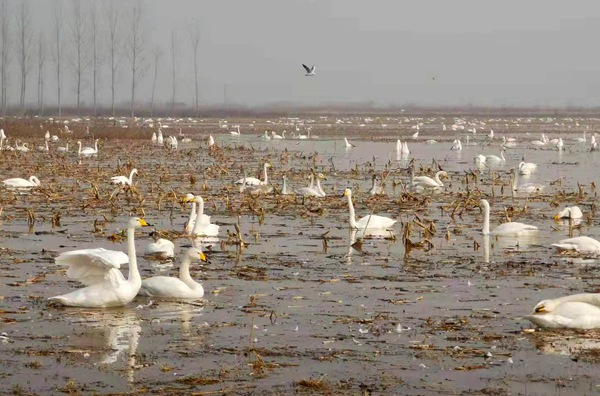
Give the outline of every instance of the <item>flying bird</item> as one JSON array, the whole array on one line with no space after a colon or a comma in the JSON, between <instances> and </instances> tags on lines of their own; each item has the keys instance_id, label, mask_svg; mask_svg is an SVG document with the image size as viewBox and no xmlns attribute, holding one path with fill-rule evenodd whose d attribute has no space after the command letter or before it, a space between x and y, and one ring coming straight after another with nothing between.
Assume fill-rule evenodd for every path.
<instances>
[{"instance_id":1,"label":"flying bird","mask_svg":"<svg viewBox=\"0 0 600 396\"><path fill-rule=\"evenodd\" d=\"M306 72L305 76L312 76L316 75L315 67L314 65L311 67L310 68L304 64L302 64Z\"/></svg>"}]
</instances>

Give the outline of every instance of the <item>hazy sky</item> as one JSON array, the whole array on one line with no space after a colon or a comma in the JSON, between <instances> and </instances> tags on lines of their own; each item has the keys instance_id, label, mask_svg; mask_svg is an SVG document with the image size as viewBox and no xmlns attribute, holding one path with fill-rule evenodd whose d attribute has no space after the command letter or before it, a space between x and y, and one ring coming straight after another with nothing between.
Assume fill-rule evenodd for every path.
<instances>
[{"instance_id":1,"label":"hazy sky","mask_svg":"<svg viewBox=\"0 0 600 396\"><path fill-rule=\"evenodd\" d=\"M146 0L144 4L145 42L149 60L151 50L158 45L163 49L156 96L160 102L171 103L171 31L175 31L177 39L176 101L193 103L193 67L188 27L198 22L201 32L200 54L201 100L203 104L223 104L225 87L229 102L250 105L280 102L309 103L370 101L377 104L474 105L529 105L552 106L575 105L600 106L600 50L597 43L600 36L600 1L514 0L495 2L472 0L428 0L410 1L386 0ZM50 0L31 1L36 30L52 31L48 16L52 9ZM53 58L46 63L45 102L54 102L56 92ZM119 72L119 98L126 100L130 94L128 64L124 57ZM104 68L100 75L100 101L106 105L109 100L108 70ZM149 100L153 66L150 62L138 98ZM72 71L65 69L65 94L71 103L74 94ZM28 88L28 102L36 101L34 66ZM316 65L317 76L305 78L302 63ZM65 26L69 20L72 0L63 0ZM89 104L91 83L84 85L84 100ZM100 23L105 23L102 9L107 1L98 1ZM114 1L125 12L132 2ZM18 87L18 74L13 71L13 87ZM82 4L87 9L92 0L84 0ZM123 38L127 35L124 23Z\"/></svg>"}]
</instances>

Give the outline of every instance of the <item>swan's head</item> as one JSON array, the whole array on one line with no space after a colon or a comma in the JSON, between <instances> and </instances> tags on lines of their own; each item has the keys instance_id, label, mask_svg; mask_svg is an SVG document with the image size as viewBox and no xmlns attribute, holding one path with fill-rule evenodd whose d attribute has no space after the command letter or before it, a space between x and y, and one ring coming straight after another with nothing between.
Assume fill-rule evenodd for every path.
<instances>
[{"instance_id":1,"label":"swan's head","mask_svg":"<svg viewBox=\"0 0 600 396\"><path fill-rule=\"evenodd\" d=\"M264 166L266 168L270 168L273 166L269 163L265 163Z\"/></svg>"},{"instance_id":2,"label":"swan's head","mask_svg":"<svg viewBox=\"0 0 600 396\"><path fill-rule=\"evenodd\" d=\"M487 200L483 199L481 199L480 202L480 206L484 208L489 208L489 202Z\"/></svg>"},{"instance_id":3,"label":"swan's head","mask_svg":"<svg viewBox=\"0 0 600 396\"><path fill-rule=\"evenodd\" d=\"M323 173L319 173L318 175L317 173L317 178L321 180L327 180L327 179Z\"/></svg>"},{"instance_id":4,"label":"swan's head","mask_svg":"<svg viewBox=\"0 0 600 396\"><path fill-rule=\"evenodd\" d=\"M193 194L189 193L182 198L182 202L185 203L194 202L195 200L195 196Z\"/></svg>"},{"instance_id":5,"label":"swan's head","mask_svg":"<svg viewBox=\"0 0 600 396\"><path fill-rule=\"evenodd\" d=\"M343 196L351 196L352 194L351 189L347 188L344 191Z\"/></svg>"},{"instance_id":6,"label":"swan's head","mask_svg":"<svg viewBox=\"0 0 600 396\"><path fill-rule=\"evenodd\" d=\"M35 176L31 176L29 180L32 183L38 186L41 186L41 183L39 179Z\"/></svg>"},{"instance_id":7,"label":"swan's head","mask_svg":"<svg viewBox=\"0 0 600 396\"><path fill-rule=\"evenodd\" d=\"M187 255L192 261L209 262L209 261L206 256L200 249L195 248L191 248L187 251Z\"/></svg>"},{"instance_id":8,"label":"swan's head","mask_svg":"<svg viewBox=\"0 0 600 396\"><path fill-rule=\"evenodd\" d=\"M556 308L558 304L552 300L548 299L550 300L544 300L538 303L534 308L534 314L540 314L547 313L552 311Z\"/></svg>"},{"instance_id":9,"label":"swan's head","mask_svg":"<svg viewBox=\"0 0 600 396\"><path fill-rule=\"evenodd\" d=\"M148 223L143 219L138 217L134 217L129 220L129 226L135 228L140 228L150 226L152 225Z\"/></svg>"},{"instance_id":10,"label":"swan's head","mask_svg":"<svg viewBox=\"0 0 600 396\"><path fill-rule=\"evenodd\" d=\"M568 207L559 212L554 216L554 220L557 221L558 221L562 218L567 217L567 218L571 218L571 207Z\"/></svg>"},{"instance_id":11,"label":"swan's head","mask_svg":"<svg viewBox=\"0 0 600 396\"><path fill-rule=\"evenodd\" d=\"M135 167L132 171L132 174L136 174L137 176L138 172L138 171Z\"/></svg>"}]
</instances>

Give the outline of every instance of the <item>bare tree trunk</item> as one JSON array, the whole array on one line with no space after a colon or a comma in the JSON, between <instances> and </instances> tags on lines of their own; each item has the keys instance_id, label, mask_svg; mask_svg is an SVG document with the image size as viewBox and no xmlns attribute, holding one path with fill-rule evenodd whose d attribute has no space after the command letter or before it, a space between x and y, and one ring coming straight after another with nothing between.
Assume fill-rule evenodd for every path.
<instances>
[{"instance_id":1,"label":"bare tree trunk","mask_svg":"<svg viewBox=\"0 0 600 396\"><path fill-rule=\"evenodd\" d=\"M171 44L172 66L172 95L171 112L173 113L174 112L176 97L176 65L175 61L176 55L175 34L175 30L172 30L171 35Z\"/></svg>"},{"instance_id":2,"label":"bare tree trunk","mask_svg":"<svg viewBox=\"0 0 600 396\"><path fill-rule=\"evenodd\" d=\"M118 9L115 8L113 0L107 3L108 7L106 11L108 24L110 61L111 81L111 115L115 117L115 106L116 84L116 77L119 65L122 58L119 51L119 37L120 15Z\"/></svg>"},{"instance_id":3,"label":"bare tree trunk","mask_svg":"<svg viewBox=\"0 0 600 396\"><path fill-rule=\"evenodd\" d=\"M97 45L97 15L96 2L91 2L91 8L90 23L92 47L92 76L93 84L92 82L93 98L93 113L94 117L97 116L97 72L98 68Z\"/></svg>"},{"instance_id":4,"label":"bare tree trunk","mask_svg":"<svg viewBox=\"0 0 600 396\"><path fill-rule=\"evenodd\" d=\"M194 64L195 86L195 113L196 117L199 117L199 96L198 73L198 52L200 40L200 29L196 23L190 30L190 38L192 46L194 58Z\"/></svg>"},{"instance_id":5,"label":"bare tree trunk","mask_svg":"<svg viewBox=\"0 0 600 396\"><path fill-rule=\"evenodd\" d=\"M152 87L151 100L151 108L150 106L151 117L155 116L154 115L155 92L158 70L159 63L162 53L159 46L156 46L154 50L153 49L154 70L153 83Z\"/></svg>"},{"instance_id":6,"label":"bare tree trunk","mask_svg":"<svg viewBox=\"0 0 600 396\"><path fill-rule=\"evenodd\" d=\"M85 22L83 14L81 10L81 0L72 0L72 15L70 27L71 29L71 39L73 44L74 56L69 57L74 74L76 93L76 102L77 114L80 115L81 103L81 90L83 73L87 67L85 50L84 31Z\"/></svg>"},{"instance_id":7,"label":"bare tree trunk","mask_svg":"<svg viewBox=\"0 0 600 396\"><path fill-rule=\"evenodd\" d=\"M0 52L0 73L1 95L0 103L2 116L6 116L7 106L7 99L8 79L10 67L11 56L9 56L12 48L12 42L10 35L11 33L8 2L3 0L0 6L0 33L1 37L0 42L1 47Z\"/></svg>"},{"instance_id":8,"label":"bare tree trunk","mask_svg":"<svg viewBox=\"0 0 600 396\"><path fill-rule=\"evenodd\" d=\"M131 78L131 117L135 117L135 97L137 86L143 77L145 65L144 48L142 25L142 4L139 2L135 2L132 7L131 12L130 29L127 46L127 56L130 62Z\"/></svg>"},{"instance_id":9,"label":"bare tree trunk","mask_svg":"<svg viewBox=\"0 0 600 396\"><path fill-rule=\"evenodd\" d=\"M43 33L40 33L38 43L38 82L37 86L38 90L38 115L43 117L44 113L43 89L44 85L44 64L46 59L45 42Z\"/></svg>"},{"instance_id":10,"label":"bare tree trunk","mask_svg":"<svg viewBox=\"0 0 600 396\"><path fill-rule=\"evenodd\" d=\"M61 90L61 61L62 55L61 50L62 36L61 38L62 24L62 9L60 0L54 0L53 7L53 23L54 27L55 49L55 60L57 80L57 98L58 116L61 117L62 115Z\"/></svg>"},{"instance_id":11,"label":"bare tree trunk","mask_svg":"<svg viewBox=\"0 0 600 396\"><path fill-rule=\"evenodd\" d=\"M25 104L26 86L28 73L31 66L30 62L31 40L31 9L27 0L23 0L19 5L19 16L17 20L18 41L19 49L18 59L21 77L20 102L20 109L21 115L25 115Z\"/></svg>"}]
</instances>

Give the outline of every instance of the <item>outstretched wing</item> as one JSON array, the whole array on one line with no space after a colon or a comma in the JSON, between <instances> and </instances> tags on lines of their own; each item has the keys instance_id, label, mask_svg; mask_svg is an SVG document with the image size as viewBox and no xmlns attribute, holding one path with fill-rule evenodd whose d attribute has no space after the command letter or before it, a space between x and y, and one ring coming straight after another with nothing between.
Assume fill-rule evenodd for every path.
<instances>
[{"instance_id":1,"label":"outstretched wing","mask_svg":"<svg viewBox=\"0 0 600 396\"><path fill-rule=\"evenodd\" d=\"M304 64L301 65L304 67L304 68L306 72L306 73L310 73L311 72L311 68L310 68ZM314 66L313 67L314 69Z\"/></svg>"},{"instance_id":2,"label":"outstretched wing","mask_svg":"<svg viewBox=\"0 0 600 396\"><path fill-rule=\"evenodd\" d=\"M67 275L69 278L76 279L86 285L90 285L98 283L104 280L109 274L111 269L119 269L121 264L128 263L128 257L124 252L109 250L102 248L95 249L83 249L61 253L55 260L56 264L68 265Z\"/></svg>"},{"instance_id":3,"label":"outstretched wing","mask_svg":"<svg viewBox=\"0 0 600 396\"><path fill-rule=\"evenodd\" d=\"M314 65L310 68L310 72L312 73L315 73L316 71L316 65Z\"/></svg>"}]
</instances>

